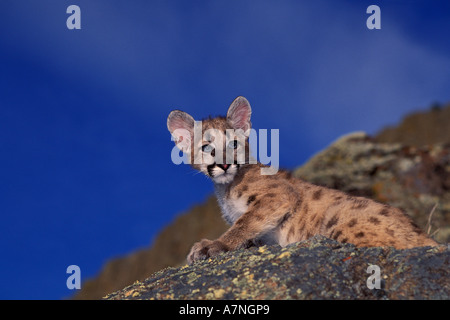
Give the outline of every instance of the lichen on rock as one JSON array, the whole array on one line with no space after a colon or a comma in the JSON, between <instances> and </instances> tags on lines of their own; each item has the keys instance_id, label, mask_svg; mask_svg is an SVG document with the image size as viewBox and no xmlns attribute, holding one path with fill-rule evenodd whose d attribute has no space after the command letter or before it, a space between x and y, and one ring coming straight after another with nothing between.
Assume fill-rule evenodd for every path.
<instances>
[{"instance_id":1,"label":"lichen on rock","mask_svg":"<svg viewBox=\"0 0 450 320\"><path fill-rule=\"evenodd\" d=\"M343 244L321 236L316 236L305 241L292 244L284 248L276 245L235 250L186 266L161 270L145 280L108 295L105 299L450 299L450 249L445 245L433 248L427 247L400 250L390 247L358 248L350 244ZM367 285L368 277L372 275L366 271L369 265L377 265L380 269L381 289L370 289Z\"/></svg>"}]
</instances>

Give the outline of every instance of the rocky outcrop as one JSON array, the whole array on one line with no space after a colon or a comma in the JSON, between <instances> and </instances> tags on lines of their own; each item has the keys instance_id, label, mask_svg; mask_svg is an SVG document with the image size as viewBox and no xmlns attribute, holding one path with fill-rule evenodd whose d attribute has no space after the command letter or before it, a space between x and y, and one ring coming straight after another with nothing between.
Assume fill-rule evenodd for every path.
<instances>
[{"instance_id":1,"label":"rocky outcrop","mask_svg":"<svg viewBox=\"0 0 450 320\"><path fill-rule=\"evenodd\" d=\"M450 133L450 106L445 107L435 106L431 111L410 115L398 126L385 129L373 138L364 133L354 133L341 138L324 150L310 159L306 164L294 171L294 175L310 182L338 189L354 195L362 195L403 209L410 214L417 224L441 243L448 243L450 239ZM151 247L113 260L106 265L97 277L84 283L81 290L75 298L88 299L97 299L136 281L143 281L155 272L167 267L176 267L184 264L186 256L192 244L202 238L216 239L228 228L221 218L215 198L210 198L205 204L197 206L188 212L181 215L160 233ZM173 272L177 269L167 269Z\"/></svg>"},{"instance_id":2,"label":"rocky outcrop","mask_svg":"<svg viewBox=\"0 0 450 320\"><path fill-rule=\"evenodd\" d=\"M190 266L186 265L178 268L167 268L154 274L146 280L137 282L121 290L108 295L106 299L281 299L442 299L450 299L450 248L444 245L432 248L426 247L403 250L397 250L391 247L357 248L350 244L343 244L318 235L305 241L293 244L283 248L276 246L265 246L233 251L196 263Z\"/></svg>"},{"instance_id":3,"label":"rocky outcrop","mask_svg":"<svg viewBox=\"0 0 450 320\"><path fill-rule=\"evenodd\" d=\"M436 145L417 148L398 144L377 143L365 133L361 132L342 137L323 151L313 157L303 166L294 171L294 175L313 183L341 190L353 195L364 196L403 209L426 231L434 234L436 240L443 243L450 242L450 145Z\"/></svg>"},{"instance_id":4,"label":"rocky outcrop","mask_svg":"<svg viewBox=\"0 0 450 320\"><path fill-rule=\"evenodd\" d=\"M397 250L391 247L357 248L350 244L342 244L320 236L316 236L306 241L293 244L285 248L270 246L233 251L190 266L185 265L179 268L168 268L154 274L149 278L107 296L108 299L450 299L450 250L446 244L434 248L426 247L403 250ZM439 145L417 148L395 144L377 143L365 133L360 132L344 136L312 158L303 166L294 171L295 176L317 184L339 189L354 195L361 195L402 208L423 228L443 244L449 242L450 202L450 147ZM367 273L369 265L376 265L380 271L380 289L370 289L366 282L371 273Z\"/></svg>"}]
</instances>

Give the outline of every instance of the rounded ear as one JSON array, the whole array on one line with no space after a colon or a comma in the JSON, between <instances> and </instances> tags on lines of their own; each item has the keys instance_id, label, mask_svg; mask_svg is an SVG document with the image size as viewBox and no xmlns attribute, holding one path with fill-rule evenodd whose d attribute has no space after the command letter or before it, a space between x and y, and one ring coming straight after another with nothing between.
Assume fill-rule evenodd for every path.
<instances>
[{"instance_id":1,"label":"rounded ear","mask_svg":"<svg viewBox=\"0 0 450 320\"><path fill-rule=\"evenodd\" d=\"M239 96L232 102L228 110L227 115L227 120L231 125L235 129L241 129L246 133L251 127L250 117L252 112L250 104L245 97Z\"/></svg>"},{"instance_id":2,"label":"rounded ear","mask_svg":"<svg viewBox=\"0 0 450 320\"><path fill-rule=\"evenodd\" d=\"M193 138L194 126L195 122L192 116L182 111L178 110L173 110L169 115L167 119L167 127L175 141L175 143L180 150L187 151L191 146L191 142Z\"/></svg>"}]
</instances>

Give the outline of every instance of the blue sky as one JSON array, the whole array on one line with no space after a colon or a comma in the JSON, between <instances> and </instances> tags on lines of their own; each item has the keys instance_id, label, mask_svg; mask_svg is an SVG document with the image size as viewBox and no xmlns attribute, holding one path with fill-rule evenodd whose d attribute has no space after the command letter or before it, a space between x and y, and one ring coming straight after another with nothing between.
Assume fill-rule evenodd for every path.
<instances>
[{"instance_id":1,"label":"blue sky","mask_svg":"<svg viewBox=\"0 0 450 320\"><path fill-rule=\"evenodd\" d=\"M198 119L211 115L225 114L229 104L238 95L246 95L253 107L252 122L255 129L280 129L280 165L286 168L295 168L341 135L356 130L374 133L387 124L395 124L408 112L425 109L433 102L450 102L450 4L443 1L267 1L122 1L2 0L0 4L0 272L0 299L59 299L73 294L66 287L66 267L75 263L80 267L83 280L96 275L107 260L150 245L156 233L179 213L202 201L212 193L212 183L185 165L176 166L169 160L173 145L166 127L166 118L171 109L183 109ZM366 8L373 3L381 7L381 30L368 30ZM71 3L81 7L81 30L68 30L66 9Z\"/></svg>"}]
</instances>

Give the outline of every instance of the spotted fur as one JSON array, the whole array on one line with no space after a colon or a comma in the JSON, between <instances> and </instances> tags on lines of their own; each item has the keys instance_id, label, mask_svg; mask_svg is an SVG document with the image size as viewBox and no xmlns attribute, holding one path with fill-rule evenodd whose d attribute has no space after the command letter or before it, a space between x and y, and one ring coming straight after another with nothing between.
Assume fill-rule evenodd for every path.
<instances>
[{"instance_id":1,"label":"spotted fur","mask_svg":"<svg viewBox=\"0 0 450 320\"><path fill-rule=\"evenodd\" d=\"M437 246L436 242L427 236L421 229L417 227L407 214L396 208L361 197L353 197L339 191L315 185L293 177L289 172L280 171L273 175L261 175L261 168L265 166L259 163L250 164L248 141L244 140L246 144L238 146L245 149L245 163L237 163L235 157L230 164L219 164L211 153L204 155L202 163L192 164L193 167L211 178L214 183L216 196L224 218L232 226L218 239L213 241L204 239L193 246L187 258L189 263L215 255L221 252L248 246L249 243L277 243L283 246L320 234L345 243L351 243L357 246L392 246L396 248L410 248L418 246ZM223 148L225 155L227 129L241 129L246 132L251 126L250 120L251 108L247 100L239 96L231 105L226 117L209 118L202 121L202 133L209 129L215 129L215 137L210 137L209 141L202 141L196 145L192 137L184 137L190 144L191 149L200 152L203 145L216 143L213 149ZM180 111L173 111L168 118L168 129L174 135L174 129L183 128L192 133L193 117ZM222 141L222 145L217 145L217 141Z\"/></svg>"}]
</instances>

